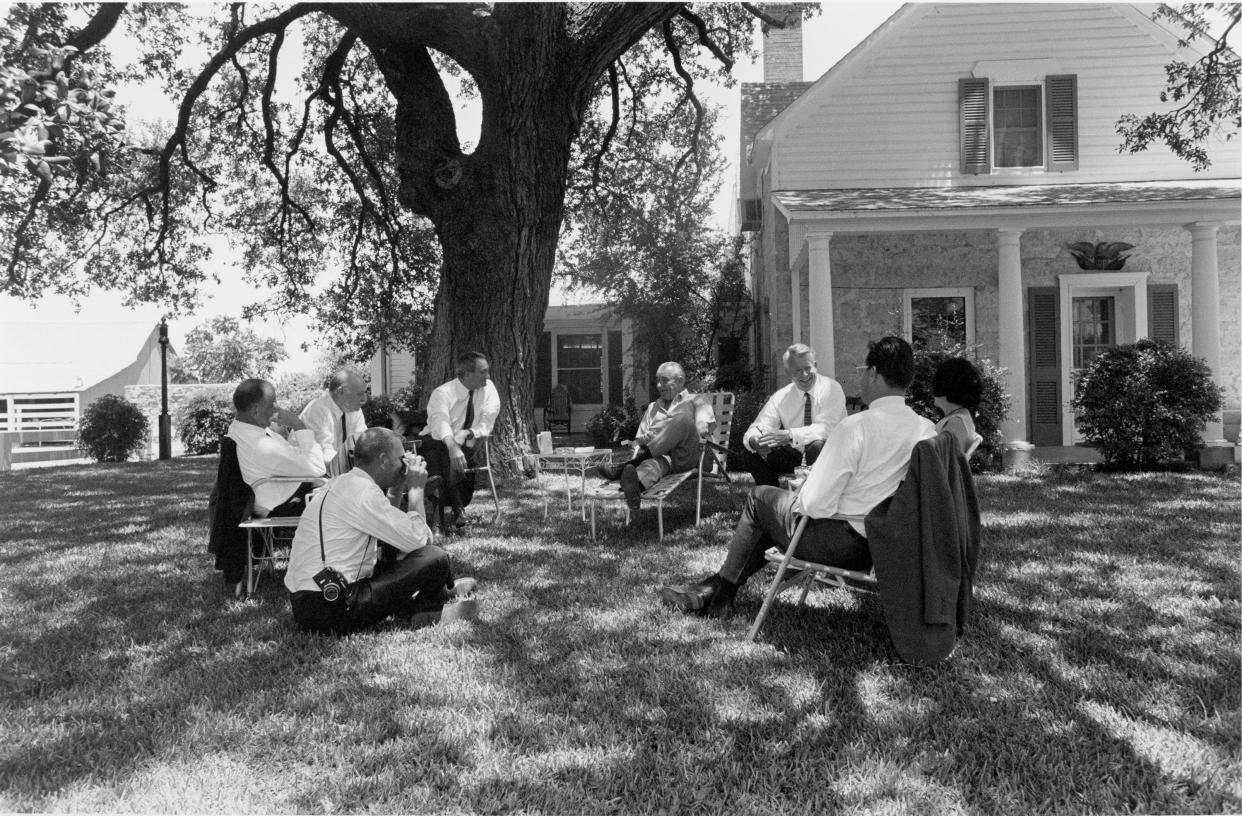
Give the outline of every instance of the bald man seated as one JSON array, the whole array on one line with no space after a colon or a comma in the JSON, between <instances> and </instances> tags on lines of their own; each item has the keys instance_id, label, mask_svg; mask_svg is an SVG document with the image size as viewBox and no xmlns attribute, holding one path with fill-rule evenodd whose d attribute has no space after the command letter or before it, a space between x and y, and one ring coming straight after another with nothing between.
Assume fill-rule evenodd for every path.
<instances>
[{"instance_id":1,"label":"bald man seated","mask_svg":"<svg viewBox=\"0 0 1242 816\"><path fill-rule=\"evenodd\" d=\"M711 404L702 401L685 388L686 375L681 365L670 361L662 364L657 370L656 385L659 397L645 408L635 439L636 446L632 458L622 463L598 466L598 472L603 478L620 481L627 503L631 510L639 510L641 493L669 474L692 470L698 466L701 437L709 432L716 419Z\"/></svg>"}]
</instances>

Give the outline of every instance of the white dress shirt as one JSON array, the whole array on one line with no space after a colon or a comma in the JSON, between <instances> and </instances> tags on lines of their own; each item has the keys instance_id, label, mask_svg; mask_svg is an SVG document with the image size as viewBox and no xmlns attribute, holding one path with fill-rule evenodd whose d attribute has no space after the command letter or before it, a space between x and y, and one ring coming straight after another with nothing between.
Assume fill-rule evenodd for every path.
<instances>
[{"instance_id":1,"label":"white dress shirt","mask_svg":"<svg viewBox=\"0 0 1242 816\"><path fill-rule=\"evenodd\" d=\"M235 420L230 424L226 435L236 442L238 458L243 480L255 490L255 516L266 516L270 511L291 497L299 484L287 482L269 483L253 487L259 479L275 476L284 476L310 479L324 476L325 468L322 451L315 441L314 433L308 429L293 431L288 441L266 428Z\"/></svg>"},{"instance_id":2,"label":"white dress shirt","mask_svg":"<svg viewBox=\"0 0 1242 816\"><path fill-rule=\"evenodd\" d=\"M453 435L457 430L471 430L476 437L489 436L500 411L500 402L498 392L491 380L487 380L484 386L474 391L473 407L474 413L471 428L463 428L468 398L471 393L461 382L460 378L455 378L438 387L433 391L427 405L427 424L422 433L436 440L442 440Z\"/></svg>"},{"instance_id":3,"label":"white dress shirt","mask_svg":"<svg viewBox=\"0 0 1242 816\"><path fill-rule=\"evenodd\" d=\"M366 430L366 423L361 409L344 413L329 394L326 392L312 401L301 411L300 418L313 433L322 452L329 476L336 476L348 471L348 454L353 448L353 444L357 437ZM342 428L343 415L345 419L344 438Z\"/></svg>"},{"instance_id":4,"label":"white dress shirt","mask_svg":"<svg viewBox=\"0 0 1242 816\"><path fill-rule=\"evenodd\" d=\"M830 433L847 415L845 394L842 388L834 379L818 373L809 392L802 392L793 381L776 392L768 399L743 437L743 446L755 453L755 443L759 436L772 431L790 430L790 444L800 450L816 439L827 439ZM804 393L811 393L812 423L807 426L804 421L805 407Z\"/></svg>"},{"instance_id":5,"label":"white dress shirt","mask_svg":"<svg viewBox=\"0 0 1242 816\"><path fill-rule=\"evenodd\" d=\"M391 504L384 492L366 471L356 467L313 492L294 535L285 583L290 592L320 589L312 577L324 568L325 560L320 550L320 512L322 508L322 533L326 564L338 570L351 583L373 576L378 553L378 541L383 541L404 552L419 549L430 541L430 532L422 514L417 511L403 512Z\"/></svg>"},{"instance_id":6,"label":"white dress shirt","mask_svg":"<svg viewBox=\"0 0 1242 816\"><path fill-rule=\"evenodd\" d=\"M933 423L909 409L902 397L890 396L873 400L868 410L846 417L830 434L819 457L798 494L794 511L813 518L835 518L847 520L859 533L865 536L863 521L867 513L896 491L906 473L914 446L920 441L936 436Z\"/></svg>"}]
</instances>

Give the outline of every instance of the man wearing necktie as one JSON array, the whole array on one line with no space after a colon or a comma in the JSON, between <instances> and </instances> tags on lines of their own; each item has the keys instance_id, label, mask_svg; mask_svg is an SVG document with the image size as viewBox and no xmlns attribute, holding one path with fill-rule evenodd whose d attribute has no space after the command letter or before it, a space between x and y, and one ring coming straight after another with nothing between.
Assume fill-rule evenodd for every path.
<instances>
[{"instance_id":1,"label":"man wearing necktie","mask_svg":"<svg viewBox=\"0 0 1242 816\"><path fill-rule=\"evenodd\" d=\"M329 477L336 477L351 470L353 441L366 430L366 423L361 408L367 387L360 374L350 369L343 368L334 373L328 382L328 391L310 402L301 412L300 418L313 433L323 453Z\"/></svg>"},{"instance_id":2,"label":"man wearing necktie","mask_svg":"<svg viewBox=\"0 0 1242 816\"><path fill-rule=\"evenodd\" d=\"M455 527L465 526L464 509L470 503L474 489L474 474L464 472L475 465L478 438L490 435L500 409L499 395L489 376L489 364L485 356L478 352L466 352L457 359L457 377L433 390L427 405L427 423L422 433L421 452L427 463L429 477L440 477L438 486L428 488L429 498L437 508L431 524L443 530L443 511L446 504L452 509L452 522Z\"/></svg>"},{"instance_id":3,"label":"man wearing necktie","mask_svg":"<svg viewBox=\"0 0 1242 816\"><path fill-rule=\"evenodd\" d=\"M811 465L815 462L830 432L847 414L845 397L842 387L833 379L818 373L814 350L803 344L793 344L784 352L783 361L790 383L775 393L765 404L743 437L747 468L754 477L756 485L778 486L778 475L791 472L801 464Z\"/></svg>"}]
</instances>

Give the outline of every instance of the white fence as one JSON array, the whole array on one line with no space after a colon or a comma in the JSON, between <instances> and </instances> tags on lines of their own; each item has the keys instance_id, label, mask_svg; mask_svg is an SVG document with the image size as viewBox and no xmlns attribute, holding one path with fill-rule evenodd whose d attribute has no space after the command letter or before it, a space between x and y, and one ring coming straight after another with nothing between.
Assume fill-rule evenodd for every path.
<instances>
[{"instance_id":1,"label":"white fence","mask_svg":"<svg viewBox=\"0 0 1242 816\"><path fill-rule=\"evenodd\" d=\"M79 395L75 393L58 394L8 394L0 396L0 432L18 433L17 444L48 442L69 442L73 440L80 415Z\"/></svg>"}]
</instances>

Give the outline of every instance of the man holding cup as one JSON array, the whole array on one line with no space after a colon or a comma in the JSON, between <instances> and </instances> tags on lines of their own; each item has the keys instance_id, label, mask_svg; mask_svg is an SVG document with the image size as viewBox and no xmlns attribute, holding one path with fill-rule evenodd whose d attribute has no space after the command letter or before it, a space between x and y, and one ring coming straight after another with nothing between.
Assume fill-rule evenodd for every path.
<instances>
[{"instance_id":1,"label":"man holding cup","mask_svg":"<svg viewBox=\"0 0 1242 816\"><path fill-rule=\"evenodd\" d=\"M355 440L353 468L313 494L295 532L285 584L290 593L294 619L300 628L324 634L347 634L379 623L391 615L411 615L414 624L475 617L474 579L453 579L448 552L429 543L431 535L424 516L423 489L427 481L426 463L420 456L404 451L401 437L386 428L370 428ZM379 548L382 542L398 551L393 563L380 566ZM398 509L403 498L410 510Z\"/></svg>"}]
</instances>

